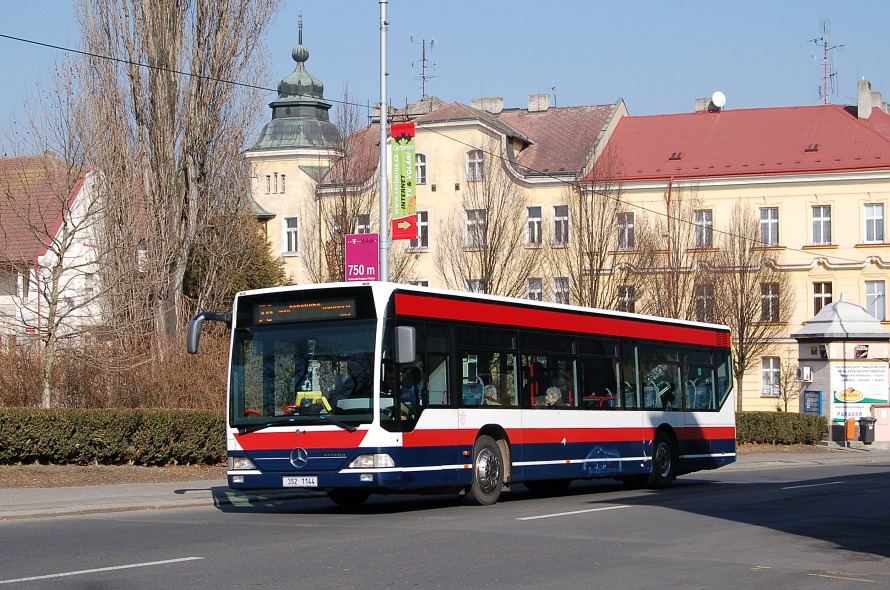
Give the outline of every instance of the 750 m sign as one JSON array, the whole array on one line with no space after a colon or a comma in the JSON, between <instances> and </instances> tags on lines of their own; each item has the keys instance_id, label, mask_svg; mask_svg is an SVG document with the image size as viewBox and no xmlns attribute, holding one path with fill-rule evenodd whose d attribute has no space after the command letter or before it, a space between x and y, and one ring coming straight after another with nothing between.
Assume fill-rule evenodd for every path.
<instances>
[{"instance_id":1,"label":"750 m sign","mask_svg":"<svg viewBox=\"0 0 890 590\"><path fill-rule=\"evenodd\" d=\"M379 235L375 232L365 234L349 234L345 236L345 281L368 281L379 280Z\"/></svg>"}]
</instances>

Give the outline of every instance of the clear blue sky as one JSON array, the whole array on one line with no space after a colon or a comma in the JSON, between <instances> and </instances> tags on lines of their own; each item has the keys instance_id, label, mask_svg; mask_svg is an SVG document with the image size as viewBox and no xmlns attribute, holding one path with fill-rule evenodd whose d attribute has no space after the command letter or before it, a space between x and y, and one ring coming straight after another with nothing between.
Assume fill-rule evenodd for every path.
<instances>
[{"instance_id":1,"label":"clear blue sky","mask_svg":"<svg viewBox=\"0 0 890 590\"><path fill-rule=\"evenodd\" d=\"M754 0L743 2L536 0L388 0L388 64L390 101L398 107L421 97L421 39L435 42L427 54L431 66L426 93L448 101L470 102L473 97L502 96L507 107L525 107L530 93L551 93L559 106L611 103L623 97L632 116L692 111L695 99L720 90L727 96L727 109L820 104L819 87L822 82L822 46L809 41L822 35L822 21L830 22L829 42L842 47L832 51L837 93L828 95L832 103L855 104L856 79L865 77L890 100L890 37L885 30L890 19L890 3L884 1ZM266 37L272 60L272 76L266 85L272 88L295 67L289 53L297 41L297 15L304 15L304 44L311 50L307 70L325 83L326 98L339 100L347 83L353 103L371 104L379 100L379 2L375 0L288 0ZM77 47L78 31L71 14L71 0L9 1L0 7L0 33L61 46ZM58 51L0 38L0 126L5 128L13 110L21 113L24 93L39 79L52 80L50 70Z\"/></svg>"}]
</instances>

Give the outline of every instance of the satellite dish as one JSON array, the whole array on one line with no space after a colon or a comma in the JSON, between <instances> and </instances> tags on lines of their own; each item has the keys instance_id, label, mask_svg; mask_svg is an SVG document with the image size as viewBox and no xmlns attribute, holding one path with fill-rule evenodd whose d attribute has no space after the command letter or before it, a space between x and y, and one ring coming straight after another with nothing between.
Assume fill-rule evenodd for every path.
<instances>
[{"instance_id":1,"label":"satellite dish","mask_svg":"<svg viewBox=\"0 0 890 590\"><path fill-rule=\"evenodd\" d=\"M711 100L715 107L722 108L726 103L726 97L723 92L717 91L713 93Z\"/></svg>"}]
</instances>

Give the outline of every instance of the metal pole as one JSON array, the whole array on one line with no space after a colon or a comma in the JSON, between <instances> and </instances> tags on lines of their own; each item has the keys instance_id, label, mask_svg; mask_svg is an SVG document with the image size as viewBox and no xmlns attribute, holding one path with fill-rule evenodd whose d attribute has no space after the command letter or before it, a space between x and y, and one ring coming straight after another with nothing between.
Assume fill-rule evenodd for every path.
<instances>
[{"instance_id":1,"label":"metal pole","mask_svg":"<svg viewBox=\"0 0 890 590\"><path fill-rule=\"evenodd\" d=\"M380 203L379 260L379 280L384 281L389 281L389 264L388 255L390 247L388 228L389 224L388 209L389 205L388 186L387 137L388 139L386 68L386 34L388 27L386 12L388 0L380 0L380 116L380 142L379 185Z\"/></svg>"}]
</instances>

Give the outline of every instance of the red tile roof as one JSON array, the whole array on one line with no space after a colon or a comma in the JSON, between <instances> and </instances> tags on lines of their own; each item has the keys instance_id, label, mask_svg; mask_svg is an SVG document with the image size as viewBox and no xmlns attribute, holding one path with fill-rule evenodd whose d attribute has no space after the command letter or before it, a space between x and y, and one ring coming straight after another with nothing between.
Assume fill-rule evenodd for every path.
<instances>
[{"instance_id":1,"label":"red tile roof","mask_svg":"<svg viewBox=\"0 0 890 590\"><path fill-rule=\"evenodd\" d=\"M76 169L77 178L68 178L71 172L64 162L49 153L43 155L0 159L0 263L32 263L47 250L48 237L56 235L61 225L61 216L64 206L70 205L82 186L86 171ZM69 180L74 184L68 191Z\"/></svg>"},{"instance_id":2,"label":"red tile roof","mask_svg":"<svg viewBox=\"0 0 890 590\"><path fill-rule=\"evenodd\" d=\"M651 116L624 117L619 122L606 151L617 154L621 181L638 181L677 178L699 178L778 174L799 174L884 169L890 168L890 115L874 108L868 120L858 119L856 108L839 105L822 105L805 107L768 108ZM606 155L599 161L608 161Z\"/></svg>"}]
</instances>

